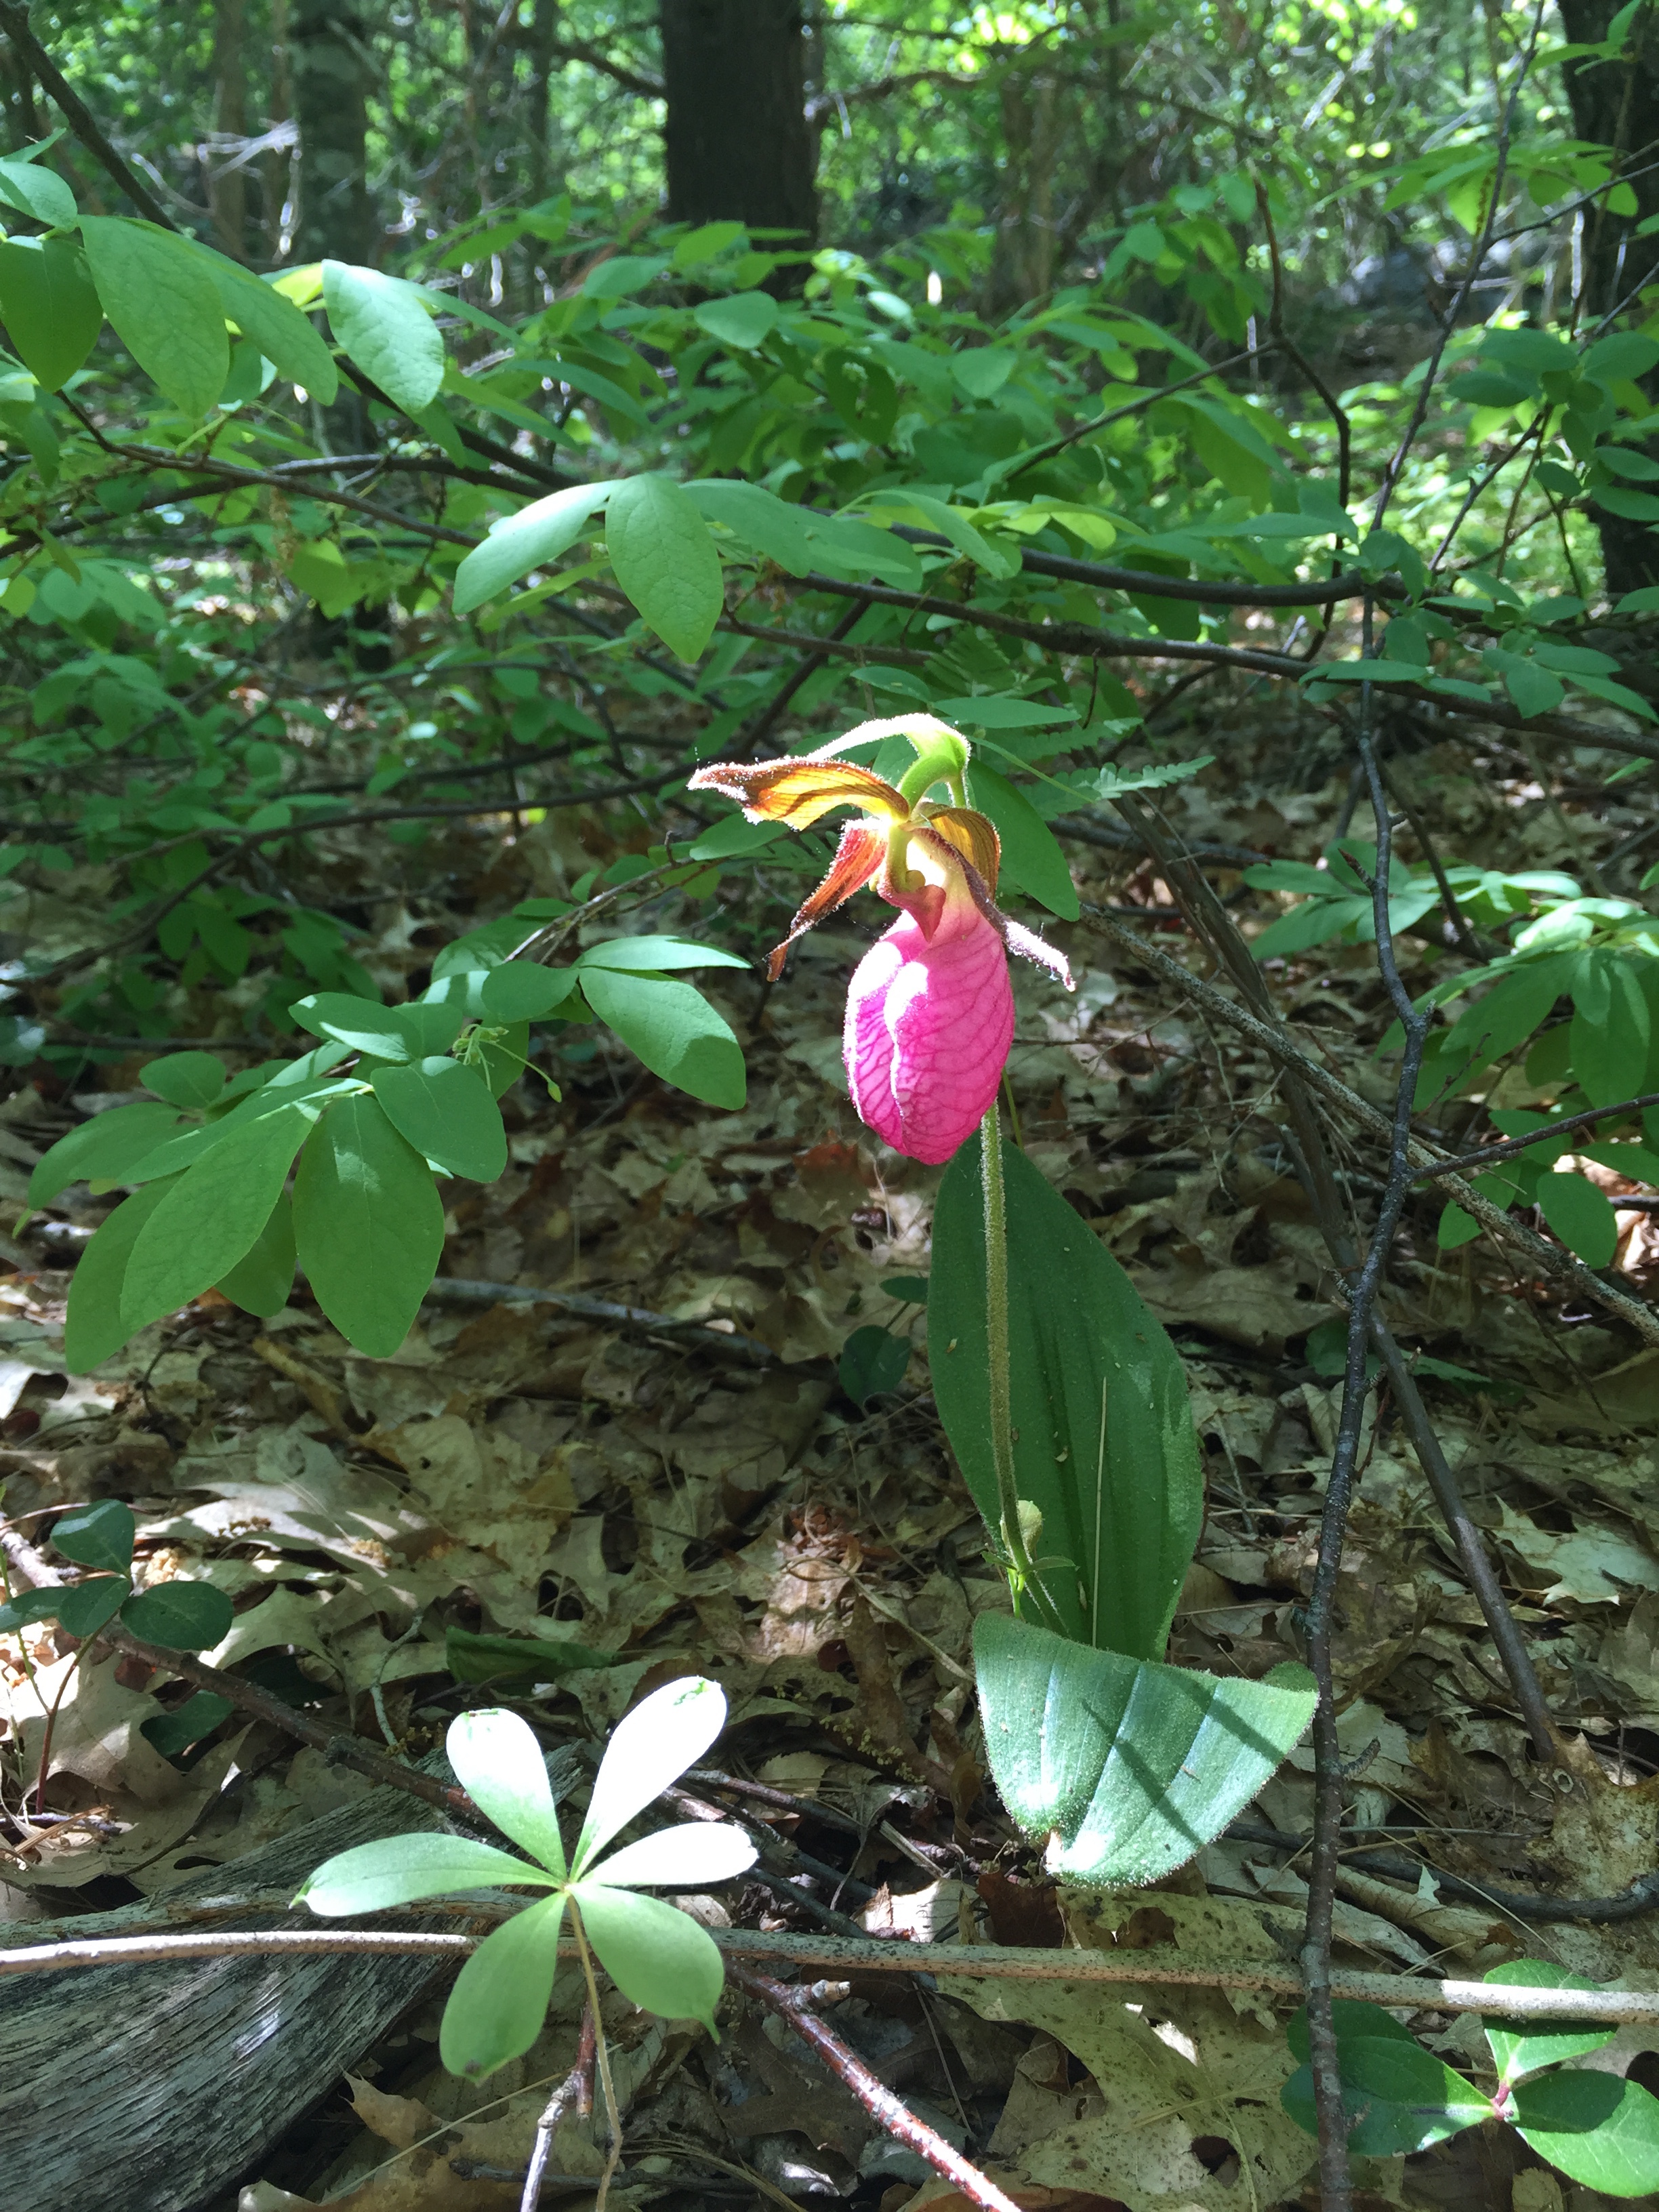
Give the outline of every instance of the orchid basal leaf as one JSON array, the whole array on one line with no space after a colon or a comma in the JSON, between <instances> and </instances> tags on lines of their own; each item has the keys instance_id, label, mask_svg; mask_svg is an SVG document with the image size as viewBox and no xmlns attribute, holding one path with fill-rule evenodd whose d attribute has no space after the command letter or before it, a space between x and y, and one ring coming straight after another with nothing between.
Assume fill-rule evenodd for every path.
<instances>
[{"instance_id":1,"label":"orchid basal leaf","mask_svg":"<svg viewBox=\"0 0 1659 2212\"><path fill-rule=\"evenodd\" d=\"M694 1675L664 1685L624 1717L613 1732L594 1783L587 1815L576 1847L572 1869L579 1877L603 1846L706 1752L725 1725L727 1702L718 1684Z\"/></svg>"},{"instance_id":2,"label":"orchid basal leaf","mask_svg":"<svg viewBox=\"0 0 1659 2212\"><path fill-rule=\"evenodd\" d=\"M295 1899L320 1916L337 1917L366 1912L452 1893L507 1885L547 1887L550 1878L544 1871L483 1842L440 1833L421 1833L381 1839L355 1847L329 1859L314 1871Z\"/></svg>"},{"instance_id":3,"label":"orchid basal leaf","mask_svg":"<svg viewBox=\"0 0 1659 2212\"><path fill-rule=\"evenodd\" d=\"M715 2033L714 2013L724 1984L723 1960L709 1934L689 1915L659 1900L595 1883L583 1883L573 1893L585 1932L598 1958L618 1989L635 2005L666 2019L696 2019Z\"/></svg>"},{"instance_id":4,"label":"orchid basal leaf","mask_svg":"<svg viewBox=\"0 0 1659 2212\"><path fill-rule=\"evenodd\" d=\"M623 1848L594 1869L594 1879L616 1888L656 1885L694 1886L730 1879L754 1865L757 1850L749 1837L732 1824L695 1821L670 1826Z\"/></svg>"},{"instance_id":5,"label":"orchid basal leaf","mask_svg":"<svg viewBox=\"0 0 1659 2212\"><path fill-rule=\"evenodd\" d=\"M461 1714L450 1726L445 1741L447 1753L459 1784L501 1831L561 1876L566 1872L562 1843L542 1752L533 1732L519 1715L500 1708Z\"/></svg>"},{"instance_id":6,"label":"orchid basal leaf","mask_svg":"<svg viewBox=\"0 0 1659 2212\"><path fill-rule=\"evenodd\" d=\"M562 1893L542 1899L494 1930L465 1963L448 1998L441 2024L440 2056L448 2071L477 2081L528 2050L541 2033L555 1979L566 1897Z\"/></svg>"}]
</instances>

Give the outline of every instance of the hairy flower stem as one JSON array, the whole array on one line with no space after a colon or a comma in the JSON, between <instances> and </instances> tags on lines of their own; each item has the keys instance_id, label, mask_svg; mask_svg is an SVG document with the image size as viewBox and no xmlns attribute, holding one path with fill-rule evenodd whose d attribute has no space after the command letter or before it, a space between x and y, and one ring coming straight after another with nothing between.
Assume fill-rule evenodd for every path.
<instances>
[{"instance_id":1,"label":"hairy flower stem","mask_svg":"<svg viewBox=\"0 0 1659 2212\"><path fill-rule=\"evenodd\" d=\"M1029 1550L1022 1522L1013 1459L1011 1402L1006 1224L998 1108L994 1101L985 1115L981 1128L984 1212L989 1418L1000 1522L1000 1535L1017 1613L1029 1601L1032 1611L1057 1632L1064 1632L1060 1619L1039 1579Z\"/></svg>"}]
</instances>

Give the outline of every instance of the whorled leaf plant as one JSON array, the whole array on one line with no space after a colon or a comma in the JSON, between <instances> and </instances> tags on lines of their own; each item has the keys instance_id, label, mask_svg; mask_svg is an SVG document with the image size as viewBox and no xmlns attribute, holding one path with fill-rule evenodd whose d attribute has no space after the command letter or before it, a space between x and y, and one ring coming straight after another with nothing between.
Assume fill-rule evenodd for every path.
<instances>
[{"instance_id":1,"label":"whorled leaf plant","mask_svg":"<svg viewBox=\"0 0 1659 2212\"><path fill-rule=\"evenodd\" d=\"M725 1725L726 1698L714 1681L690 1676L655 1691L619 1723L610 1739L574 1850L567 1856L543 1754L529 1724L512 1711L491 1708L462 1715L449 1727L445 1745L458 1781L501 1831L531 1856L521 1859L490 1844L451 1833L410 1834L356 1846L319 1866L295 1899L318 1914L338 1917L483 1888L525 1887L544 1894L496 1928L466 1960L446 2002L440 2037L441 2058L452 2073L478 2080L529 2049L540 2033L552 1991L567 1912L598 2017L593 1958L634 2004L667 2018L696 2018L715 2033L714 2010L725 1982L721 1956L707 1931L686 1913L640 1892L649 1884L704 1887L744 1872L757 1856L750 1838L732 1824L691 1822L659 1830L600 1860L605 1846L706 1752Z\"/></svg>"}]
</instances>

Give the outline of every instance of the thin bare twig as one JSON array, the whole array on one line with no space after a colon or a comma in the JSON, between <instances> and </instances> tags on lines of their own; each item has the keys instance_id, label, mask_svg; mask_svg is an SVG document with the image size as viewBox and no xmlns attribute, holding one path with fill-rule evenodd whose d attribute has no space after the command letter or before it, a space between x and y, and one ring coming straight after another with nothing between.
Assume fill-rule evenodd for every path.
<instances>
[{"instance_id":1,"label":"thin bare twig","mask_svg":"<svg viewBox=\"0 0 1659 2212\"><path fill-rule=\"evenodd\" d=\"M548 2171L555 2135L565 2118L573 2112L583 2117L591 2112L596 2047L595 2022L592 2006L584 2006L576 2060L568 2075L556 2087L538 2118L534 2143L521 2194L520 2212L538 2212L544 2182Z\"/></svg>"},{"instance_id":2,"label":"thin bare twig","mask_svg":"<svg viewBox=\"0 0 1659 2212\"><path fill-rule=\"evenodd\" d=\"M1442 1178L1515 1157L1538 1144L1603 1121L1621 1119L1634 1113L1659 1107L1659 1092L1641 1095L1610 1106L1595 1108L1551 1121L1537 1130L1466 1153L1440 1164L1415 1170L1413 1179L1419 1182Z\"/></svg>"},{"instance_id":3,"label":"thin bare twig","mask_svg":"<svg viewBox=\"0 0 1659 2212\"><path fill-rule=\"evenodd\" d=\"M1012 2199L975 2165L912 2112L830 2028L800 2004L798 1993L767 1977L732 1964L727 1970L737 1984L788 2024L886 2132L924 2160L981 2212L1018 2212Z\"/></svg>"}]
</instances>

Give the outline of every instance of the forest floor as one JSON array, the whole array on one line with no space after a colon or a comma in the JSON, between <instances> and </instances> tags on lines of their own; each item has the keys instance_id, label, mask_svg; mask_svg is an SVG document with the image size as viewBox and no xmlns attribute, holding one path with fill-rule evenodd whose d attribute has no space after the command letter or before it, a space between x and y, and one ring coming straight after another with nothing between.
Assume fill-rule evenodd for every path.
<instances>
[{"instance_id":1,"label":"forest floor","mask_svg":"<svg viewBox=\"0 0 1659 2212\"><path fill-rule=\"evenodd\" d=\"M644 1690L690 1670L721 1682L732 1708L718 1773L686 1786L766 1832L766 1867L706 1909L738 1926L817 1928L829 1911L902 1939L1176 1945L1283 1963L1299 1942L1312 1753L1298 1750L1236 1829L1153 1893L1057 1893L1005 1820L976 1761L969 1640L975 1614L1009 1601L928 1397L925 1310L882 1286L927 1273L933 1171L885 1152L856 1121L837 1073L845 976L881 915L862 901L801 946L785 985L708 980L750 1054L749 1103L716 1115L664 1088L604 1037L556 1063L562 1103L528 1079L507 1099L512 1166L493 1187L452 1185L441 1282L395 1358L356 1355L304 1296L263 1323L210 1294L88 1377L62 1371L67 1261L108 1205L81 1188L3 1249L15 1272L0 1283L0 1465L10 1528L69 1502L119 1496L139 1517L141 1579L204 1576L234 1598L236 1626L212 1659L337 1729L422 1758L462 1705L508 1699L555 1745L597 1741ZM1440 1255L1428 1197L1410 1211L1384 1297L1475 1518L1488 1534L1571 1759L1555 1774L1536 1762L1485 1624L1385 1391L1370 1410L1338 1606L1336 1660L1353 1838L1340 1886L1338 1963L1474 1973L1521 1954L1659 1988L1659 1917L1554 1919L1487 1901L1490 1891L1605 1899L1659 1863L1659 1358L1482 1242ZM1183 1353L1208 1469L1208 1516L1172 1638L1177 1661L1255 1677L1295 1656L1341 1388L1330 1264L1286 1157L1274 1071L1263 1053L1170 994L1086 921L1048 930L1070 953L1076 995L1024 969L1010 1081L1024 1146L1126 1267ZM1312 2204L1313 2143L1280 2111L1288 2004L1253 1993L869 1975L827 2017L889 2084L1034 2212ZM369 1781L241 1712L185 1758L164 1758L140 1732L190 1690L41 1629L0 1687L30 1781L54 1700L49 1780L0 1826L0 1917L20 1923L267 1887L273 1850L363 1803ZM238 2133L257 2069L159 2121L214 2212L327 2203L365 2212L487 2212L516 2204L538 2112L574 2056L580 1989L568 1975L533 2051L480 2087L447 2076L434 2047L444 1984L368 1995L347 2066L301 2010L280 2031L318 2055L288 2077L287 2124ZM627 2123L613 2204L829 2203L870 2212L954 2211L958 2200L765 2014L734 2002L721 2043L608 2002ZM597 829L497 823L431 842L381 887L366 963L394 998L456 932L610 855ZM1526 758L1463 744L1400 757L1449 852L1512 867L1593 860L1645 817L1541 790ZM1312 860L1348 799L1321 733L1230 709L1224 807L1218 771L1163 796L1184 835ZM1494 2127L1363 2172L1364 2206L1594 2207ZM1369 947L1326 948L1272 976L1303 1045L1382 1103L1382 989ZM40 1077L0 1106L0 1193L20 1204L29 1162L69 1126L137 1085L140 1054L72 1099ZM1135 854L1075 848L1079 888L1183 953L1165 885ZM857 1405L836 1376L847 1336L871 1320L913 1335L903 1383ZM731 1331L732 1345L499 1296L489 1285L538 1286ZM604 2160L595 2120L562 2127L544 2201L580 2208ZM93 2094L52 2154L105 2203L108 2112ZM602 1663L493 1669L459 1632L574 1640ZM32 1986L66 2008L37 2063L98 2081L67 1974ZM1478 2021L1421 2014L1419 2036L1466 2071L1486 2066ZM1638 1291L1659 1276L1654 1215L1626 1208L1618 1264ZM86 901L74 883L31 919L37 947L85 942ZM1659 2087L1659 2031L1627 2030L1601 2060ZM795 903L799 878L763 873L744 897L763 931ZM1212 880L1245 922L1272 907L1224 869ZM1362 1221L1377 1161L1342 1152ZM184 1023L216 1037L234 1024L201 994ZM323 836L321 871L343 879L364 856ZM186 2017L199 1969L182 1972L164 2002ZM1431 946L1410 939L1407 981L1422 986Z\"/></svg>"}]
</instances>

